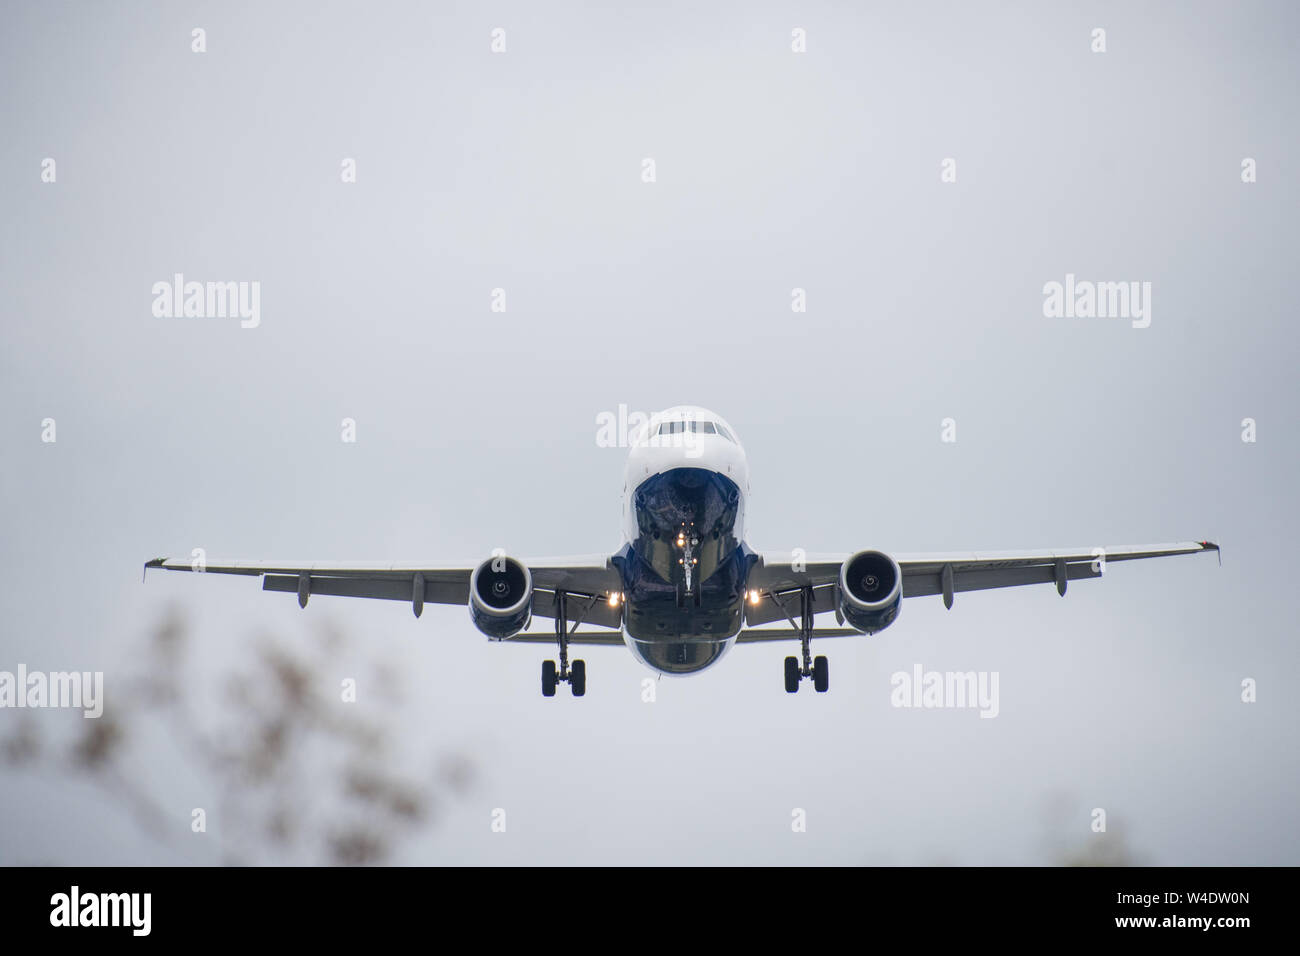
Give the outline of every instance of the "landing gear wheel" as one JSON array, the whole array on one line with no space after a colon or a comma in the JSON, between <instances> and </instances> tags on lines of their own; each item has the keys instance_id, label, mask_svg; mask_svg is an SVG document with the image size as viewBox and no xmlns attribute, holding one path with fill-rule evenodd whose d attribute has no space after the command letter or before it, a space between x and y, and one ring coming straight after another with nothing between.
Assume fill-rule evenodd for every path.
<instances>
[{"instance_id":1,"label":"landing gear wheel","mask_svg":"<svg viewBox=\"0 0 1300 956\"><path fill-rule=\"evenodd\" d=\"M557 678L556 663L550 659L542 662L542 692L544 697L554 697L556 692Z\"/></svg>"},{"instance_id":2,"label":"landing gear wheel","mask_svg":"<svg viewBox=\"0 0 1300 956\"><path fill-rule=\"evenodd\" d=\"M582 697L585 693L586 676L585 667L585 661L579 659L572 662L569 679L572 695L575 697Z\"/></svg>"},{"instance_id":3,"label":"landing gear wheel","mask_svg":"<svg viewBox=\"0 0 1300 956\"><path fill-rule=\"evenodd\" d=\"M785 658L784 670L785 682L785 688L788 693L796 693L798 689L800 680L800 670L797 658L790 656Z\"/></svg>"},{"instance_id":4,"label":"landing gear wheel","mask_svg":"<svg viewBox=\"0 0 1300 956\"><path fill-rule=\"evenodd\" d=\"M827 656L819 656L815 658L813 665L813 677L815 690L819 693L824 693L828 690L829 684L829 668Z\"/></svg>"}]
</instances>

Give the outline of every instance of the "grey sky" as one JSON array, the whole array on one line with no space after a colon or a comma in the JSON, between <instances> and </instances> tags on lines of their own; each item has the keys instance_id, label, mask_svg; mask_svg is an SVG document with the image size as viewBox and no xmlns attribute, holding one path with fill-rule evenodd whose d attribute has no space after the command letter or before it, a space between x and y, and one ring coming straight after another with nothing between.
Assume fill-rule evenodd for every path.
<instances>
[{"instance_id":1,"label":"grey sky","mask_svg":"<svg viewBox=\"0 0 1300 956\"><path fill-rule=\"evenodd\" d=\"M8 5L0 35L0 403L0 571L0 668L104 670L110 709L114 677L168 605L180 603L211 667L261 632L304 643L324 619L400 661L413 752L425 743L475 752L484 778L402 861L494 863L1043 862L1040 806L1060 791L1082 845L1093 806L1123 823L1135 853L1151 863L1300 863L1294 587L1296 412L1297 15L1293 4L934 4L870 10L763 2L593 10L578 4L68 4ZM643 668L621 649L588 649L589 696L540 698L540 648L489 645L460 609L317 597L305 611L249 581L156 574L141 586L140 564L154 555L390 560L585 553L617 547L623 450L596 447L596 414L686 402L713 407L735 426L751 457L753 545L761 549L985 550L1217 538L1225 555L1119 565L1060 599L1050 587L907 601L897 624L874 638L829 642L832 692L785 695L779 670L790 645L741 647L703 676L659 683L657 703L641 703ZM0 862L173 862L92 790L35 775L0 779ZM913 667L1000 672L1001 716L892 709L888 675ZM193 279L261 282L261 321L154 318L150 286L178 271ZM1042 285L1065 278L1152 282L1152 322L1043 318ZM202 790L169 772L184 756L160 749L150 773L184 825ZM489 833L490 808L508 809L509 833ZM791 808L808 810L808 833L791 833ZM508 53L489 53L492 28L506 29ZM807 29L808 53L790 52L792 28ZM1258 183L1241 183L1242 158L1258 160ZM1092 28L1106 28L1107 53L1089 52ZM958 442L939 442L942 418L957 420ZM790 312L792 288L807 289L808 312ZM358 182L340 183L343 158L357 159ZM957 183L939 182L944 157L957 159ZM63 733L69 715L43 711L37 718ZM190 52L194 26L207 29L207 53ZM42 158L57 160L57 183L40 182ZM357 420L357 443L340 442L342 418ZM507 313L488 311L495 287L507 290ZM1258 680L1258 703L1239 701L1246 677ZM1244 417L1258 421L1258 442L1241 442ZM57 443L40 441L45 417L57 419ZM641 182L642 158L656 160L657 183ZM388 691L361 683L365 707Z\"/></svg>"}]
</instances>

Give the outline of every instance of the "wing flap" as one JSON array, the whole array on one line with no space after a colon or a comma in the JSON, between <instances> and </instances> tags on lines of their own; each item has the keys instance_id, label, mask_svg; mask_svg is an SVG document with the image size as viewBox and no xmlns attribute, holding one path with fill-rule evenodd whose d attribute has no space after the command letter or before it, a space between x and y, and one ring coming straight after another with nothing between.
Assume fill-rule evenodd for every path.
<instances>
[{"instance_id":1,"label":"wing flap","mask_svg":"<svg viewBox=\"0 0 1300 956\"><path fill-rule=\"evenodd\" d=\"M741 631L737 638L737 643L771 642L776 641L797 641L802 640L797 630L782 628L746 628ZM852 628L815 628L811 633L811 638L846 637L865 637L863 633Z\"/></svg>"},{"instance_id":2,"label":"wing flap","mask_svg":"<svg viewBox=\"0 0 1300 956\"><path fill-rule=\"evenodd\" d=\"M579 645L594 646L624 646L622 631L600 632L580 632L571 633L568 637L569 646ZM553 634L532 633L526 632L500 642L503 643L519 643L556 645L557 641Z\"/></svg>"}]
</instances>

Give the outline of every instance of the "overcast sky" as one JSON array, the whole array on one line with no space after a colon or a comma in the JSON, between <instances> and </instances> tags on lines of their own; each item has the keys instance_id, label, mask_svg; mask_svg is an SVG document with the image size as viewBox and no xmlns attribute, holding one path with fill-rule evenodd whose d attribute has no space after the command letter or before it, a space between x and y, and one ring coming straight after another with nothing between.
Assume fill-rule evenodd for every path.
<instances>
[{"instance_id":1,"label":"overcast sky","mask_svg":"<svg viewBox=\"0 0 1300 956\"><path fill-rule=\"evenodd\" d=\"M218 673L262 633L302 647L327 623L395 662L404 699L402 752L459 749L478 759L480 780L399 856L408 863L1049 863L1042 807L1057 798L1064 841L1086 849L1092 808L1104 808L1144 863L1299 864L1295 577L1297 442L1298 15L1291 3L887 4L636 4L261 4L9 4L0 29L0 508L0 670L104 670L107 698L168 606L180 606L205 665ZM316 597L305 611L253 580L139 572L152 556L422 561L614 551L625 450L596 444L599 413L702 403L730 420L751 457L751 544L764 550L940 552L1220 539L1224 554L1117 565L1059 598L1051 586L913 600L883 634L814 645L831 659L831 693L784 694L780 663L798 644L740 646L707 674L657 683L655 703L642 702L643 668L622 648L587 648L588 696L541 698L538 672L547 647L488 644L460 608ZM0 777L0 862L139 863L215 859L160 848L96 790L44 774ZM1000 674L1000 716L891 708L890 674L914 667ZM260 282L260 320L156 318L152 286L178 273L197 281ZM1079 279L1151 283L1149 328L1116 318L1045 318L1043 286ZM206 796L181 753L160 747L142 770L182 832ZM358 707L378 707L396 688L361 679ZM34 715L53 735L70 733L65 711ZM494 807L508 811L507 833L489 832ZM792 809L807 811L807 833L791 832ZM0 737L20 717L0 710Z\"/></svg>"}]
</instances>

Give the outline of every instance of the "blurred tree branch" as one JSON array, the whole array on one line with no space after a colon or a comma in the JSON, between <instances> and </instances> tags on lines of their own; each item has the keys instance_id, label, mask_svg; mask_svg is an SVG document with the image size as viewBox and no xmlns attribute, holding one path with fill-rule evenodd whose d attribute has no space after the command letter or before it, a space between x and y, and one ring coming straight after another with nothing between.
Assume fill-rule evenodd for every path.
<instances>
[{"instance_id":1,"label":"blurred tree branch","mask_svg":"<svg viewBox=\"0 0 1300 956\"><path fill-rule=\"evenodd\" d=\"M206 807L208 836L216 835L219 861L230 864L289 863L378 864L390 860L395 847L433 823L438 800L461 794L473 785L477 767L466 755L452 753L430 763L430 773L413 777L397 770L388 743L401 736L401 712L388 720L364 719L357 705L342 702L335 680L346 643L337 633L326 632L313 653L297 652L269 638L259 639L222 674L197 677L187 665L187 634L177 612L169 612L125 672L115 673L101 718L80 720L79 735L67 746L57 747L42 737L35 719L27 718L0 745L0 760L9 768L74 776L94 782L126 810L143 833L187 857L195 858L189 807L166 806L146 782L148 731L163 730L189 762L183 768L215 795ZM194 712L195 688L214 680L221 682L217 705L200 716Z\"/></svg>"}]
</instances>

